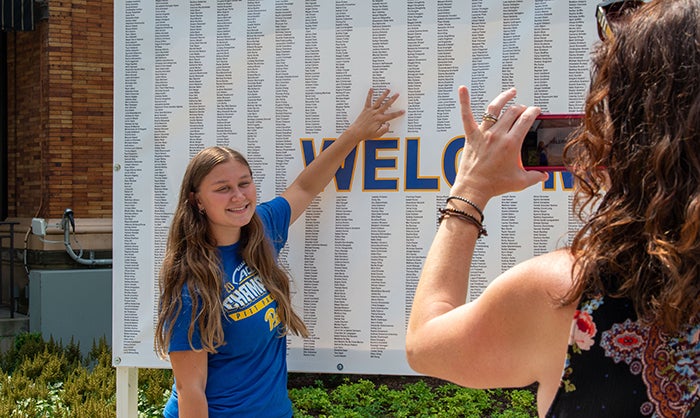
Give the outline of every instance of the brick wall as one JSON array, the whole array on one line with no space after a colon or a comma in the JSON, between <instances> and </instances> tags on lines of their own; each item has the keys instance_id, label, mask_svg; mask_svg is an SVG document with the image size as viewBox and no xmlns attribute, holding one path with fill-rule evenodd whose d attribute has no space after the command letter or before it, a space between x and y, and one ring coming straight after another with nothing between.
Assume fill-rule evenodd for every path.
<instances>
[{"instance_id":1,"label":"brick wall","mask_svg":"<svg viewBox=\"0 0 700 418\"><path fill-rule=\"evenodd\" d=\"M37 214L42 204L43 197L48 195L48 179L44 171L43 153L47 140L46 124L48 109L41 104L46 94L46 85L42 85L42 81L46 79L46 65L42 62L41 47L45 26L41 25L34 31L9 33L7 43L8 83L8 213L10 217L17 216L30 217Z\"/></svg>"},{"instance_id":2,"label":"brick wall","mask_svg":"<svg viewBox=\"0 0 700 418\"><path fill-rule=\"evenodd\" d=\"M112 218L112 177L113 21L113 2L109 0L92 1L82 0L63 1L51 0L49 4L49 20L38 23L36 31L23 33L11 33L8 37L9 142L8 147L9 216L19 218L44 217L60 218L65 208L71 207L78 218Z\"/></svg>"}]
</instances>

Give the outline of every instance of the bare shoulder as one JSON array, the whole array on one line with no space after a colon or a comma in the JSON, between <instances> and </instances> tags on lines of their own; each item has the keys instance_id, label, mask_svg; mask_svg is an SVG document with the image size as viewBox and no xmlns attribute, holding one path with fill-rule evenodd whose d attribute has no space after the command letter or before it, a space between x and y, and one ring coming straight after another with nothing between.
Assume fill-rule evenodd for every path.
<instances>
[{"instance_id":1,"label":"bare shoulder","mask_svg":"<svg viewBox=\"0 0 700 418\"><path fill-rule=\"evenodd\" d=\"M573 258L568 250L559 250L524 261L505 272L494 280L477 300L467 309L471 318L489 318L484 321L472 320L470 332L483 338L482 342L490 342L488 350L477 348L480 357L489 360L483 363L486 367L473 374L475 380L468 383L486 387L503 386L521 386L536 382L548 382L552 375L560 376L564 361L574 307L562 305L560 301L571 287ZM493 379L484 379L480 373L488 373Z\"/></svg>"},{"instance_id":2,"label":"bare shoulder","mask_svg":"<svg viewBox=\"0 0 700 418\"><path fill-rule=\"evenodd\" d=\"M526 314L525 322L536 321L538 326L529 328L532 337L529 341L535 345L531 348L538 354L529 355L532 366L531 374L539 384L538 391L538 408L542 416L548 409L558 390L567 352L572 323L577 303L563 305L560 300L572 289L574 258L570 251L563 249L533 258L513 268L511 280L521 280L527 283L528 297L540 302L534 303L531 315ZM511 287L522 288L511 284Z\"/></svg>"},{"instance_id":3,"label":"bare shoulder","mask_svg":"<svg viewBox=\"0 0 700 418\"><path fill-rule=\"evenodd\" d=\"M498 277L484 293L483 300L491 305L484 308L493 311L501 311L501 315L513 315L517 318L513 325L527 331L527 335L522 335L529 347L544 353L550 348L567 341L575 306L562 304L562 300L572 287L574 258L568 250L562 249L529 259L515 266Z\"/></svg>"},{"instance_id":4,"label":"bare shoulder","mask_svg":"<svg viewBox=\"0 0 700 418\"><path fill-rule=\"evenodd\" d=\"M562 249L531 258L515 266L503 274L499 279L506 280L515 279L524 286L535 292L544 292L546 297L560 298L569 290L572 284L572 271L574 259L572 255L568 249Z\"/></svg>"},{"instance_id":5,"label":"bare shoulder","mask_svg":"<svg viewBox=\"0 0 700 418\"><path fill-rule=\"evenodd\" d=\"M572 284L572 274L573 258L568 250L562 249L535 257L518 264L503 273L492 282L476 303L487 303L498 302L498 306L503 306L503 302L509 302L505 305L516 310L520 307L525 311L519 314L538 316L559 305L559 301L569 290ZM494 307L484 307L490 310ZM523 302L526 306L519 304Z\"/></svg>"},{"instance_id":6,"label":"bare shoulder","mask_svg":"<svg viewBox=\"0 0 700 418\"><path fill-rule=\"evenodd\" d=\"M563 367L573 311L570 306L563 306L559 301L571 285L573 259L567 250L561 250L530 259L515 266L494 279L476 300L459 306L435 317L422 327L419 338L414 337L411 344L413 365L418 365L420 372L454 382L463 386L479 388L510 387L521 387L537 382L548 387L553 386Z\"/></svg>"}]
</instances>

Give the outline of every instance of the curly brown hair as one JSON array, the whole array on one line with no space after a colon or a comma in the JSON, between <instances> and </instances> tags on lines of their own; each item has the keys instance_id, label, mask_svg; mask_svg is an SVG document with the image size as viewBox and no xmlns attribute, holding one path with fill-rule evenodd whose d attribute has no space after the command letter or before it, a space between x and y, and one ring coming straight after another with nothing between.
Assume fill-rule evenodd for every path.
<instances>
[{"instance_id":1,"label":"curly brown hair","mask_svg":"<svg viewBox=\"0 0 700 418\"><path fill-rule=\"evenodd\" d=\"M225 147L209 147L199 152L190 162L183 177L178 203L170 229L159 279L160 299L155 334L155 352L163 357L167 354L174 321L182 309L181 293L185 285L192 298L192 311L188 334L191 347L195 322L200 330L202 349L213 354L218 346L225 344L222 323L223 307L221 298L222 290L222 274L216 243L208 232L208 220L190 197L197 192L203 179L215 166L233 160L240 162L250 170L247 160L235 150ZM240 247L243 259L249 267L258 273L266 288L277 302L283 333L289 332L308 337L307 328L291 307L289 275L276 262L272 246L267 237L261 219L254 213L251 221L241 229Z\"/></svg>"},{"instance_id":2,"label":"curly brown hair","mask_svg":"<svg viewBox=\"0 0 700 418\"><path fill-rule=\"evenodd\" d=\"M565 159L577 181L575 207L581 219L587 218L584 226L574 238L571 249L574 256L574 285L562 303L572 303L584 294L599 293L631 299L640 318L658 324L668 331L677 331L683 324L697 323L700 313L700 3L696 0L669 0L649 3L631 17L628 23L616 28L614 39L597 44L592 55L592 80L585 106L584 126L566 147Z\"/></svg>"}]
</instances>

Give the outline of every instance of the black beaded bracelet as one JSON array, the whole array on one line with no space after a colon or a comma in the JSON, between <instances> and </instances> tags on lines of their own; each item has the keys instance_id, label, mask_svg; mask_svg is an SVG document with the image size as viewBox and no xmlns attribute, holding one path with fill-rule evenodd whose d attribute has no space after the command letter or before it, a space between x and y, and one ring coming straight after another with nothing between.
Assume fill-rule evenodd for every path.
<instances>
[{"instance_id":1,"label":"black beaded bracelet","mask_svg":"<svg viewBox=\"0 0 700 418\"><path fill-rule=\"evenodd\" d=\"M470 200L460 196L455 195L451 195L453 196L450 196L446 199L446 203L453 199L461 201L465 203L466 203L472 207L477 211L481 218L480 222L482 222L483 224L484 219L484 215L482 209L478 207L475 203Z\"/></svg>"}]
</instances>

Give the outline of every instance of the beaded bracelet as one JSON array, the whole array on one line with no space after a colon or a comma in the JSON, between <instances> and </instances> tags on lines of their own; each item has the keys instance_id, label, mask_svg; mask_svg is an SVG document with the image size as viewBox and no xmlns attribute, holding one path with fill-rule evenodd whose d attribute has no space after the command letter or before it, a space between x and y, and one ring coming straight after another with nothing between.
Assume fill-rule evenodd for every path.
<instances>
[{"instance_id":1,"label":"beaded bracelet","mask_svg":"<svg viewBox=\"0 0 700 418\"><path fill-rule=\"evenodd\" d=\"M484 215L482 210L473 202L470 200L460 196L454 195L450 196L446 199L446 204L451 200L453 199L461 201L466 203L472 207L477 211L480 216L481 220L479 221L483 223L484 219Z\"/></svg>"},{"instance_id":2,"label":"beaded bracelet","mask_svg":"<svg viewBox=\"0 0 700 418\"><path fill-rule=\"evenodd\" d=\"M487 230L483 227L482 223L473 216L463 211L451 208L447 208L443 209L439 209L440 215L438 219L438 223L442 222L444 218L452 216L459 219L471 224L478 228L478 234L477 239L483 236L488 236Z\"/></svg>"}]
</instances>

